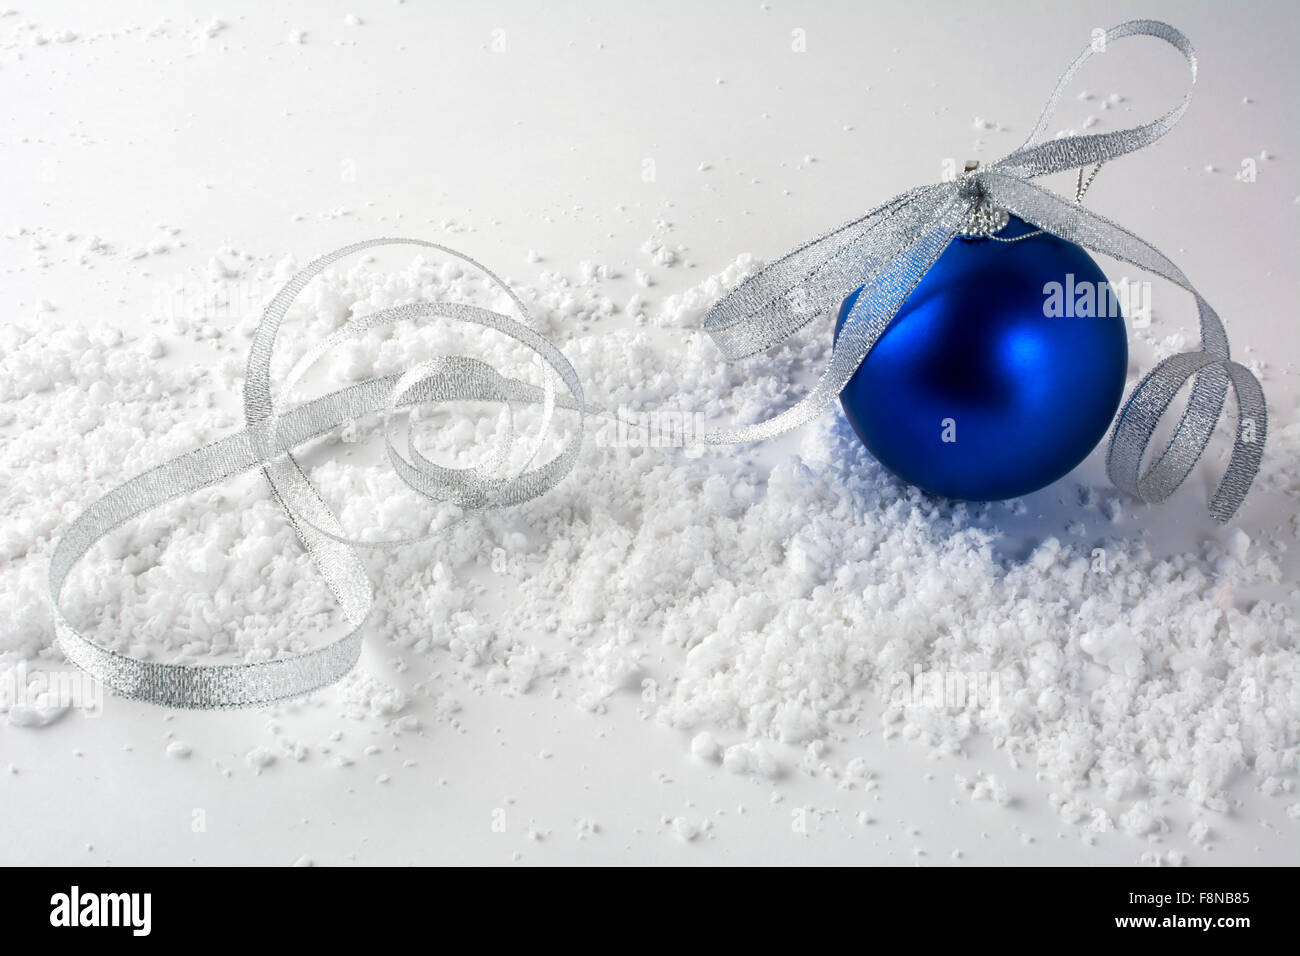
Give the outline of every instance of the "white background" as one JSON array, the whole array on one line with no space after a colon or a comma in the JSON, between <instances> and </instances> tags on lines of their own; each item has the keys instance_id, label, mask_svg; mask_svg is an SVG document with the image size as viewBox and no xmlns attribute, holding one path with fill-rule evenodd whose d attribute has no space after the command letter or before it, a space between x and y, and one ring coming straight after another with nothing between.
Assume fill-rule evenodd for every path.
<instances>
[{"instance_id":1,"label":"white background","mask_svg":"<svg viewBox=\"0 0 1300 956\"><path fill-rule=\"evenodd\" d=\"M35 315L42 299L64 318L130 327L147 309L160 281L200 273L220 246L301 260L368 235L407 234L450 243L517 279L595 259L632 273L657 220L668 220L694 266L681 279L693 284L746 251L768 258L907 187L940 178L945 160L994 159L1020 143L1059 73L1096 29L1139 16L1171 20L1199 47L1202 73L1189 114L1161 143L1102 171L1087 201L1169 253L1223 315L1239 355L1268 358L1266 385L1275 417L1295 421L1295 318L1300 136L1296 121L1300 8L1293 3L598 3L266 3L156 4L29 2L0 20L0 180L3 184L0 301L11 315ZM1111 833L1089 848L1046 807L1047 786L992 752L937 763L906 744L863 740L882 786L871 796L796 774L773 785L734 776L691 759L679 735L640 721L631 705L597 719L560 700L471 697L454 727L408 739L351 775L295 766L254 775L241 756L263 733L266 714L171 714L115 701L98 721L73 717L41 731L0 730L1 762L19 770L0 784L2 862L222 863L469 862L776 862L949 863L956 848L965 863L1135 863L1146 849L1190 851L1194 862L1291 862L1300 857L1300 823L1244 785L1212 853L1190 847L1176 806L1173 832L1156 846ZM1075 86L1126 95L1123 126L1153 118L1177 101L1186 79L1177 55L1152 41L1126 41ZM178 227L187 246L160 257L34 268L28 244L10 234L16 226L99 235L119 249L148 245L158 223ZM995 769L1019 798L1011 809L954 801L953 773ZM281 715L305 739L323 738L337 722L313 703ZM661 821L676 816L714 821L711 833L684 843ZM1058 126L1075 125L1096 108L1067 96ZM164 758L169 733L194 745L191 761ZM1246 512L1246 528L1267 530L1287 515ZM1257 158L1257 182L1233 178L1245 157ZM807 835L790 826L795 807L811 808ZM581 817L600 827L584 840L574 830ZM78 36L35 46L31 34ZM491 830L494 809L510 822L504 834ZM204 810L206 831L192 829L194 810ZM975 130L977 115L1006 129ZM207 37L214 15L227 26Z\"/></svg>"}]
</instances>

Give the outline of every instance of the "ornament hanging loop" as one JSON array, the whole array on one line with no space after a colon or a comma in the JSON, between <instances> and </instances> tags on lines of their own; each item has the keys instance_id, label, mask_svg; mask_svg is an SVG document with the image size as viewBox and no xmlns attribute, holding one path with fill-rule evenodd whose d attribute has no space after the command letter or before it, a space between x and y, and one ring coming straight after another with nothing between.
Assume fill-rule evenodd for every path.
<instances>
[{"instance_id":1,"label":"ornament hanging loop","mask_svg":"<svg viewBox=\"0 0 1300 956\"><path fill-rule=\"evenodd\" d=\"M1075 197L1075 201L1077 205L1082 205L1083 198L1095 179L1104 164L1103 162L1098 162L1085 182L1084 177L1084 171L1082 165L1078 170Z\"/></svg>"}]
</instances>

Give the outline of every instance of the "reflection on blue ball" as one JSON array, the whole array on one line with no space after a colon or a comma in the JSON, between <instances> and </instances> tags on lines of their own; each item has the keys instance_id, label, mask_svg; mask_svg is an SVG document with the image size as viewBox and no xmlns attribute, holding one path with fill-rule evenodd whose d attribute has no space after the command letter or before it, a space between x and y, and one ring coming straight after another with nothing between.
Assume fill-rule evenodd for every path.
<instances>
[{"instance_id":1,"label":"reflection on blue ball","mask_svg":"<svg viewBox=\"0 0 1300 956\"><path fill-rule=\"evenodd\" d=\"M1127 338L1123 315L1103 272L1082 247L1044 233L1012 244L986 239L955 238L918 285L842 393L841 402L851 425L872 454L900 478L932 493L958 499L995 500L1026 494L1058 480L1082 461L1104 436L1118 409L1127 371ZM998 236L1011 239L1034 229L1015 216ZM840 309L837 334L861 289L849 295Z\"/></svg>"}]
</instances>

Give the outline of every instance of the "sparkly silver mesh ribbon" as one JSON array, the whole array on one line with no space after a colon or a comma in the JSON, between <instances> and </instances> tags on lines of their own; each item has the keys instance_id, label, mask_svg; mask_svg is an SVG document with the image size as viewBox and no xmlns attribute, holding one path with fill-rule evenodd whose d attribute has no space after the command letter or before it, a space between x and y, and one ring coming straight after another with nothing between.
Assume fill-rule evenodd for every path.
<instances>
[{"instance_id":1,"label":"sparkly silver mesh ribbon","mask_svg":"<svg viewBox=\"0 0 1300 956\"><path fill-rule=\"evenodd\" d=\"M1150 503L1164 500L1185 480L1206 448L1221 414L1229 384L1235 393L1238 415L1236 436L1228 466L1208 506L1214 519L1226 522L1243 502L1259 466L1267 430L1267 413L1261 385L1249 370L1230 358L1226 333L1218 316L1183 273L1157 249L1113 222L1030 182L1037 176L1098 164L1147 146L1171 129L1188 107L1198 63L1189 40L1173 26L1157 21L1136 19L1106 31L1103 44L1091 44L1065 70L1025 144L1000 160L951 182L917 188L797 248L754 275L711 307L703 324L727 359L750 357L786 339L812 319L834 309L859 285L864 288L844 321L827 367L811 392L791 408L757 424L705 433L703 441L719 444L772 437L810 421L835 400L889 324L907 296L954 236L968 233L971 223L989 218L981 211L1006 209L1044 231L1157 274L1192 293L1199 313L1201 349L1163 359L1134 389L1116 419L1107 460L1108 477L1120 488ZM1132 35L1162 39L1183 53L1191 71L1191 84L1180 105L1148 124L1114 132L1068 136L1036 144L1065 88L1085 62L1111 42ZM1184 412L1163 451L1145 471L1140 467L1155 430L1189 379L1193 385Z\"/></svg>"},{"instance_id":2,"label":"sparkly silver mesh ribbon","mask_svg":"<svg viewBox=\"0 0 1300 956\"><path fill-rule=\"evenodd\" d=\"M379 542L348 539L339 521L293 457L293 448L369 413L383 413L385 444L395 470L410 487L431 500L452 502L468 510L516 504L546 492L571 470L580 449L584 403L577 373L561 353L532 327L529 309L502 280L475 261L446 247L416 239L377 239L354 244L317 259L301 271L268 303L251 345L244 391L246 428L133 478L96 501L74 521L55 549L49 572L58 644L69 659L119 695L174 707L209 708L248 706L303 695L339 679L351 669L360 654L362 626L372 608L373 592L358 549L406 544L418 539ZM153 507L255 468L259 468L340 606L351 632L328 645L295 656L248 664L210 665L170 664L132 658L91 642L68 622L61 604L62 589L73 566L107 533ZM352 320L299 360L279 394L281 401L319 358L340 342L376 327L402 321L441 317L495 329L527 347L546 364L543 387L504 377L478 359L455 355L422 363L404 372L376 377L288 408L271 396L270 359L285 311L310 280L333 262L368 248L396 244L435 249L477 268L509 297L523 321L462 303L422 302L387 309ZM533 403L541 407L541 423L522 453L511 454L511 431L486 464L464 469L447 468L422 457L409 439L404 457L390 428L394 412L418 403L457 400ZM576 424L550 459L535 465L559 407L577 411ZM557 395L557 378L566 391Z\"/></svg>"},{"instance_id":3,"label":"sparkly silver mesh ribbon","mask_svg":"<svg viewBox=\"0 0 1300 956\"><path fill-rule=\"evenodd\" d=\"M55 549L49 570L58 645L70 660L122 696L175 707L216 708L263 704L308 693L343 677L356 663L373 594L359 551L423 540L352 541L293 456L294 448L357 418L380 411L389 460L404 482L430 500L451 502L469 511L524 502L549 490L571 470L579 453L585 404L577 374L564 356L532 327L529 309L505 283L477 262L438 244L412 239L375 239L348 246L317 259L294 277L267 306L251 346L244 392L246 428L135 477L96 501L74 521ZM1229 358L1226 335L1216 314L1179 270L1155 248L1112 222L1031 183L1033 177L1101 162L1146 146L1171 128L1187 107L1191 91L1177 108L1149 124L1118 132L1064 138L1033 146L1068 81L1094 51L1090 46L1065 72L1026 144L985 170L909 191L785 255L718 302L705 317L705 327L728 359L745 358L777 344L863 286L836 342L830 363L809 395L788 410L757 424L703 434L703 441L718 444L764 439L804 425L835 400L904 302L953 237L991 219L986 210L1006 209L1044 230L1161 275L1192 293L1200 314L1202 349L1165 359L1136 387L1117 419L1107 464L1116 485L1151 502L1165 498L1183 481L1201 455L1219 418L1229 384L1236 393L1239 420L1235 450L1209 509L1219 521L1229 519L1246 495L1260 460L1267 425L1263 394L1253 374ZM332 643L296 656L249 664L210 665L170 664L132 658L96 644L68 623L60 599L71 568L106 534L152 507L258 468L340 605L351 631ZM354 319L303 355L275 398L269 380L272 354L284 313L310 280L335 261L366 249L391 244L427 247L475 266L507 295L522 320L461 303L418 302ZM438 317L494 328L532 350L548 369L542 388L504 376L476 358L449 355L289 406L284 399L320 358L345 340L382 325ZM417 403L457 400L537 404L542 423L521 454L511 454L513 434L508 432L488 463L468 469L445 468L420 455L409 438L404 455L390 425L395 413ZM1189 378L1194 383L1186 410L1165 450L1144 473L1139 466L1159 422ZM1184 53L1195 81L1196 55L1181 32L1156 21L1132 21L1107 32L1106 41L1134 35L1158 36ZM550 459L536 465L558 409L575 410L577 422Z\"/></svg>"}]
</instances>

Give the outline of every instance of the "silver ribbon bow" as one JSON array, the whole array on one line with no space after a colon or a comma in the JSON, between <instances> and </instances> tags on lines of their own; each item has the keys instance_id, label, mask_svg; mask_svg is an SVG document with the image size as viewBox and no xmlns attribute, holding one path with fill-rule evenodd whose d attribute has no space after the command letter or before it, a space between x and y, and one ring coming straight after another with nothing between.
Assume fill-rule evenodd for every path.
<instances>
[{"instance_id":1,"label":"silver ribbon bow","mask_svg":"<svg viewBox=\"0 0 1300 956\"><path fill-rule=\"evenodd\" d=\"M259 705L308 693L343 677L356 663L374 595L359 550L408 544L420 539L352 541L292 454L303 443L370 413L383 412L386 450L397 474L414 490L431 500L455 503L467 511L520 503L548 491L572 469L580 450L585 403L577 374L563 355L534 329L529 308L503 281L477 262L444 246L415 239L375 239L330 252L304 268L268 303L251 345L244 391L245 429L139 475L100 498L75 520L56 546L49 571L58 645L71 661L120 695L170 707L213 708ZM1162 275L1193 293L1200 313L1202 349L1164 360L1136 387L1117 420L1107 467L1115 484L1147 500L1162 500L1186 477L1209 441L1231 382L1239 407L1238 435L1229 467L1209 507L1218 520L1226 520L1243 500L1260 461L1267 422L1263 394L1253 374L1229 358L1226 335L1216 314L1177 268L1156 249L1107 220L1030 183L1035 176L1104 161L1149 144L1174 125L1189 101L1147 126L1032 145L1072 74L1093 54L1090 47L1065 72L1027 143L991 167L956 181L913 190L795 250L751 278L712 307L704 325L728 359L744 358L782 341L859 286L865 287L839 335L828 367L810 395L764 423L700 435L714 445L762 439L793 429L815 417L838 396L906 298L954 236L990 205L1006 209L1049 232ZM342 638L304 654L249 664L201 665L148 662L107 649L81 635L65 617L61 594L72 569L104 535L155 506L259 468L353 628ZM302 356L275 400L270 383L271 357L282 319L306 284L335 261L366 249L392 244L430 248L477 268L503 291L519 312L520 320L463 303L417 302L353 319ZM502 375L478 359L448 356L337 390L288 408L281 402L319 359L338 344L378 326L437 317L481 325L509 336L536 354L548 369L542 388ZM408 438L404 456L390 429L393 414L419 403L458 400L540 404L542 424L520 454L509 432L487 465L467 469L445 468L420 455ZM1196 380L1186 411L1163 455L1143 474L1140 459L1158 423L1187 379ZM1195 79L1196 57L1183 34L1162 22L1134 20L1107 32L1106 40L1141 34L1164 39L1184 53ZM577 423L551 458L535 466L558 408L577 412ZM1242 437L1247 422L1254 420L1255 442Z\"/></svg>"},{"instance_id":2,"label":"silver ribbon bow","mask_svg":"<svg viewBox=\"0 0 1300 956\"><path fill-rule=\"evenodd\" d=\"M584 404L578 376L564 356L532 327L529 308L502 280L475 261L439 244L413 239L379 239L360 242L320 257L297 274L267 305L251 346L244 390L246 428L133 478L96 501L73 522L56 547L49 571L57 640L66 657L121 696L179 708L247 707L302 695L338 680L352 668L360 654L362 626L372 607L373 591L358 549L406 545L422 539L377 542L348 539L339 521L293 457L293 448L369 413L383 412L385 444L394 469L410 487L431 500L452 502L469 511L519 503L544 493L569 472L580 450ZM65 617L60 598L70 571L98 540L125 522L158 505L255 468L260 469L353 629L336 641L301 655L248 664L210 665L171 664L136 659L98 645L78 632ZM271 396L271 356L284 313L310 280L335 261L368 248L397 244L434 249L476 267L507 295L524 321L458 302L417 302L354 319L307 352L290 373L282 397L333 347L370 329L402 321L441 317L498 330L533 351L545 364L547 372L543 388L503 376L478 359L462 356L440 357L401 372L377 377L286 409ZM408 438L406 456L400 451L389 426L394 412L420 403L458 400L538 404L542 415L534 439L513 455L511 430L487 464L467 469L446 468L420 455ZM549 433L556 407L577 411L577 425L549 460L533 465ZM568 394L556 395L557 378Z\"/></svg>"},{"instance_id":3,"label":"silver ribbon bow","mask_svg":"<svg viewBox=\"0 0 1300 956\"><path fill-rule=\"evenodd\" d=\"M812 391L798 403L765 422L701 435L706 442L723 443L763 439L791 430L813 419L840 394L914 288L950 242L991 209L1008 210L1042 230L1162 276L1193 294L1199 312L1201 348L1164 359L1135 387L1116 419L1106 464L1114 485L1150 503L1164 500L1184 481L1209 443L1231 383L1238 405L1238 425L1230 462L1208 506L1214 519L1226 522L1242 503L1258 470L1267 430L1267 413L1261 385L1249 370L1230 358L1226 333L1217 314L1176 266L1156 248L1111 221L1031 182L1037 176L1099 164L1149 145L1172 128L1188 107L1197 72L1196 54L1184 34L1162 21L1134 20L1106 31L1103 44L1091 44L1065 70L1025 144L991 165L956 180L913 189L799 247L751 277L709 309L703 325L723 353L731 360L752 356L788 338L814 318L838 307L851 290L864 287L837 338L830 362ZM1035 145L1066 86L1085 62L1111 42L1131 35L1161 38L1183 53L1192 74L1190 87L1179 106L1148 124L1114 132L1063 137ZM1163 452L1144 472L1140 465L1157 426L1188 379L1194 382L1185 410Z\"/></svg>"}]
</instances>

